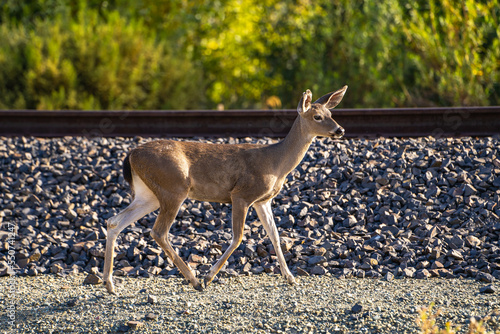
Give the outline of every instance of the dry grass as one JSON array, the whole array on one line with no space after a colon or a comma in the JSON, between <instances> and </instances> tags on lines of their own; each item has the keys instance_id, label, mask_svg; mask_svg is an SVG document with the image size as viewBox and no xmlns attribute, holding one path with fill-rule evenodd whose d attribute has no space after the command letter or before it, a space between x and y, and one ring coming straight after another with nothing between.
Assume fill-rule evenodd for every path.
<instances>
[{"instance_id":1,"label":"dry grass","mask_svg":"<svg viewBox=\"0 0 500 334\"><path fill-rule=\"evenodd\" d=\"M436 324L436 319L443 313L439 309L434 312L433 308L435 304L431 304L429 307L423 308L419 311L419 316L416 320L417 324L420 328L422 334L453 334L458 333L461 329L460 325L455 327L451 322L447 321L444 328L439 328ZM500 330L491 331L487 331L485 324L491 318L488 316L479 321L475 318L471 316L468 329L465 333L470 334L489 334L491 333L500 334Z\"/></svg>"}]
</instances>

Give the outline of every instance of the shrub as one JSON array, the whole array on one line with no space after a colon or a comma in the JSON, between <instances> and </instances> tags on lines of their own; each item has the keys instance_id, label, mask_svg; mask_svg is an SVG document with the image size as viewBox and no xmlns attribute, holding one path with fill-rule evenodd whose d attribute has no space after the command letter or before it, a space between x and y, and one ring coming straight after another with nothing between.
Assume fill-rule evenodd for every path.
<instances>
[{"instance_id":1,"label":"shrub","mask_svg":"<svg viewBox=\"0 0 500 334\"><path fill-rule=\"evenodd\" d=\"M316 97L347 84L350 88L342 107L365 107L500 105L500 1L451 0L420 2L394 0L380 1L316 0L284 1L280 0L168 1L100 0L78 1L62 0L20 1L6 0L0 7L0 108L115 109L160 109L213 108L221 103L227 108L261 108L269 105L294 108L303 90L311 88Z\"/></svg>"},{"instance_id":2,"label":"shrub","mask_svg":"<svg viewBox=\"0 0 500 334\"><path fill-rule=\"evenodd\" d=\"M406 4L399 14L406 47L411 65L405 81L405 87L409 93L408 100L409 104L418 105L481 105L498 104L500 100L500 38L499 19L500 9L498 1L448 0L440 1L432 0L428 2L414 2Z\"/></svg>"},{"instance_id":3,"label":"shrub","mask_svg":"<svg viewBox=\"0 0 500 334\"><path fill-rule=\"evenodd\" d=\"M450 321L446 322L446 323L444 328L440 328L436 325L437 319L441 314L441 310L433 311L434 303L427 307L422 308L419 312L419 317L415 320L420 329L420 334L454 334L460 331L462 328L453 326ZM488 321L490 317L487 317L483 320L478 321L472 316L467 330L465 333L470 334L485 334L489 333L494 334L500 334L500 331L490 332L487 331L484 325L484 321Z\"/></svg>"},{"instance_id":4,"label":"shrub","mask_svg":"<svg viewBox=\"0 0 500 334\"><path fill-rule=\"evenodd\" d=\"M23 26L3 24L0 29L0 79L0 93L0 108L61 109L183 109L198 107L203 100L201 77L200 72L192 66L190 62L174 52L173 46L157 39L155 33L147 28L139 19L124 20L117 12L112 12L104 19L95 10L82 7L78 11L75 19L58 16L51 20L36 20L32 30Z\"/></svg>"}]
</instances>

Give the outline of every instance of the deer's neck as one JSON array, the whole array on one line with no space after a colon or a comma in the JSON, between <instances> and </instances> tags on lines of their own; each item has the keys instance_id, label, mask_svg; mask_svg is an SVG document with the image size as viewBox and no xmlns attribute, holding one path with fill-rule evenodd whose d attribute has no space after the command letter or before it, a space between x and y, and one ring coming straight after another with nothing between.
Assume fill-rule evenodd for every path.
<instances>
[{"instance_id":1,"label":"deer's neck","mask_svg":"<svg viewBox=\"0 0 500 334\"><path fill-rule=\"evenodd\" d=\"M293 125L290 131L283 141L282 141L275 145L279 152L276 152L275 158L277 159L276 165L282 177L286 177L302 160L304 156L315 137L306 131L300 116L298 116Z\"/></svg>"}]
</instances>

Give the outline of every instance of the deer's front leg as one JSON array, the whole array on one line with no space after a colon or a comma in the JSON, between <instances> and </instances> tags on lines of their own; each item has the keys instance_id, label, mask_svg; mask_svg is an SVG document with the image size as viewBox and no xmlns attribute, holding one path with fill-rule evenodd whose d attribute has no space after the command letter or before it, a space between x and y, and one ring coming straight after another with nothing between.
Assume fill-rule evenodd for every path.
<instances>
[{"instance_id":1,"label":"deer's front leg","mask_svg":"<svg viewBox=\"0 0 500 334\"><path fill-rule=\"evenodd\" d=\"M232 225L233 237L230 245L219 260L217 262L210 270L204 280L205 286L209 285L225 263L229 257L238 247L241 243L243 236L244 229L244 225L249 206L244 199L232 198Z\"/></svg>"},{"instance_id":2,"label":"deer's front leg","mask_svg":"<svg viewBox=\"0 0 500 334\"><path fill-rule=\"evenodd\" d=\"M255 203L254 207L260 220L264 227L269 237L270 238L279 261L281 273L287 281L291 285L295 284L295 280L287 265L283 254L281 248L280 244L278 231L276 227L274 219L271 208L271 201L263 203Z\"/></svg>"}]
</instances>

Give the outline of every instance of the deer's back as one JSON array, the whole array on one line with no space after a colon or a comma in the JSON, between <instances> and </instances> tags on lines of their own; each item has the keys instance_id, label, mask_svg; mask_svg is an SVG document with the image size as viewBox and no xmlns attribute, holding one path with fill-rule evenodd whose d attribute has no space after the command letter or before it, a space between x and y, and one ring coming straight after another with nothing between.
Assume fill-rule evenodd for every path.
<instances>
[{"instance_id":1,"label":"deer's back","mask_svg":"<svg viewBox=\"0 0 500 334\"><path fill-rule=\"evenodd\" d=\"M169 191L182 192L186 191L189 198L198 200L230 203L231 199L231 194L237 187L248 186L256 182L263 182L256 179L262 176L260 172L264 145L244 144L215 144L166 140L157 140L142 145L132 151L130 157L132 168L153 191L157 188Z\"/></svg>"}]
</instances>

